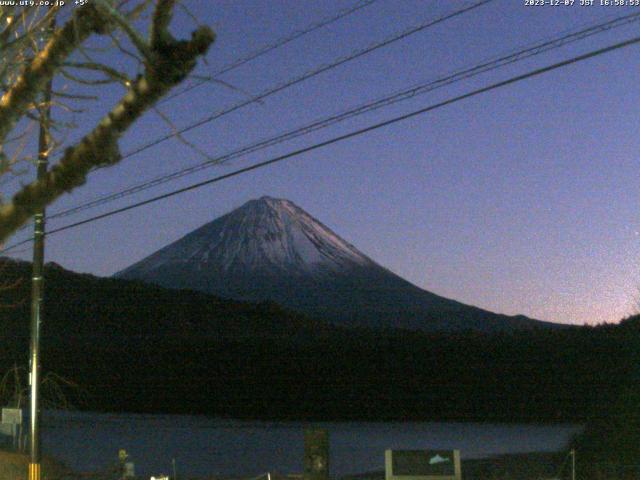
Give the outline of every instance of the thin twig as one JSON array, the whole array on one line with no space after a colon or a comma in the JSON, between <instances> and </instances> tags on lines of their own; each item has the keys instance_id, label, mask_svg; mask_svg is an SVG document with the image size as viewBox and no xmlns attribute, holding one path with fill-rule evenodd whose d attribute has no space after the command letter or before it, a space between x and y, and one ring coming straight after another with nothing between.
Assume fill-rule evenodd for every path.
<instances>
[{"instance_id":1,"label":"thin twig","mask_svg":"<svg viewBox=\"0 0 640 480\"><path fill-rule=\"evenodd\" d=\"M97 8L103 12L106 16L111 18L127 35L133 44L142 55L148 62L153 62L154 58L151 51L151 48L147 42L122 14L115 9L106 0L94 0Z\"/></svg>"},{"instance_id":2,"label":"thin twig","mask_svg":"<svg viewBox=\"0 0 640 480\"><path fill-rule=\"evenodd\" d=\"M210 155L193 143L186 139L183 135L179 133L179 130L175 124L170 120L168 116L161 111L158 107L153 107L153 111L170 127L177 140L195 151L199 155L210 161L215 160Z\"/></svg>"}]
</instances>

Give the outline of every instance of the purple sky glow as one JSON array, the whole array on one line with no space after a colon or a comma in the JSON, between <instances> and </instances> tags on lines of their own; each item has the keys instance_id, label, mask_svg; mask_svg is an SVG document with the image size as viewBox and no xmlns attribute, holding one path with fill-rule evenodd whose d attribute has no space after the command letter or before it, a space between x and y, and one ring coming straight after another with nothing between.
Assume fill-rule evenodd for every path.
<instances>
[{"instance_id":1,"label":"purple sky glow","mask_svg":"<svg viewBox=\"0 0 640 480\"><path fill-rule=\"evenodd\" d=\"M640 282L640 46L633 46L484 94L293 159L145 207L49 237L46 258L76 271L108 276L251 199L266 195L291 199L379 263L417 285L438 294L493 311L571 324L615 322L637 310ZM640 9L594 6L527 7L524 0L498 0L320 75L186 134L187 139L214 156L416 84L569 31ZM379 0L372 5L221 76L234 90L216 82L197 88L159 107L179 127L416 24L472 2L435 0ZM639 25L635 23L447 87L181 179L73 217L49 221L52 228L209 178L460 94L637 35ZM352 0L184 1L197 18L215 29L219 38L198 73L206 75L249 52L358 2ZM123 161L119 166L94 172L85 186L59 200L48 211L55 212L203 160L192 148L174 139ZM171 129L151 112L121 141L124 153ZM173 30L183 35L194 28L193 20L179 12ZM11 240L26 238L30 232L21 232ZM16 256L30 258L28 247Z\"/></svg>"}]
</instances>

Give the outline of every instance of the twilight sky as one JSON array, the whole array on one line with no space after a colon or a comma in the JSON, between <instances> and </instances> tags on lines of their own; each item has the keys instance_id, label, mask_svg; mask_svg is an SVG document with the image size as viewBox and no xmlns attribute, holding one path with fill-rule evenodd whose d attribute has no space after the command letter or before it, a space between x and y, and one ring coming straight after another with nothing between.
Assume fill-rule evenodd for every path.
<instances>
[{"instance_id":1,"label":"twilight sky","mask_svg":"<svg viewBox=\"0 0 640 480\"><path fill-rule=\"evenodd\" d=\"M565 323L588 324L617 320L636 311L640 298L640 103L639 88L640 46L633 46L475 97L290 160L148 206L48 237L46 258L73 270L108 276L251 199L266 195L291 199L379 263L421 287L438 294L494 311ZM582 6L525 6L525 0L498 0L378 50L191 131L185 137L212 157L445 74L588 25L637 11L640 7ZM440 0L378 0L358 12L246 64L220 77L235 88L212 82L160 105L178 128L408 28L475 2ZM198 73L207 75L252 51L356 4L356 0L184 0L196 19L215 28L219 38ZM51 229L294 150L540 67L635 36L639 23L626 26L366 115L74 216L48 222ZM115 167L94 172L86 185L54 204L48 212L55 212L206 159L175 138L127 159ZM121 142L124 153L171 130L151 112ZM172 30L183 35L194 28L193 19L180 12ZM20 248L15 256L30 258L29 248ZM14 241L30 236L23 231Z\"/></svg>"}]
</instances>

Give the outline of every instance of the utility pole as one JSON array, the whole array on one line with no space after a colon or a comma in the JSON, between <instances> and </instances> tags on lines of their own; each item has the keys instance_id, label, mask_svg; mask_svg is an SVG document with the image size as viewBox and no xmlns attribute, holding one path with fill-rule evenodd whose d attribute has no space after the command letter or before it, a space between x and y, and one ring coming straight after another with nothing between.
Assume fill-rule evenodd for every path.
<instances>
[{"instance_id":1,"label":"utility pole","mask_svg":"<svg viewBox=\"0 0 640 480\"><path fill-rule=\"evenodd\" d=\"M45 208L43 207L34 214L34 234L31 312L30 371L29 377L30 385L30 458L28 476L28 480L40 480L41 476L40 459L40 436L39 425L40 409L39 405L40 371L40 329L41 325L44 281L43 275L44 255L45 220ZM52 91L52 80L45 85L40 112L37 169L37 179L41 180L46 175L48 164L48 156L51 143L50 128L50 115ZM54 18L53 15L46 30L45 40L50 36L54 28Z\"/></svg>"},{"instance_id":2,"label":"utility pole","mask_svg":"<svg viewBox=\"0 0 640 480\"><path fill-rule=\"evenodd\" d=\"M571 451L572 465L572 480L576 480L576 454L575 449L572 449Z\"/></svg>"}]
</instances>

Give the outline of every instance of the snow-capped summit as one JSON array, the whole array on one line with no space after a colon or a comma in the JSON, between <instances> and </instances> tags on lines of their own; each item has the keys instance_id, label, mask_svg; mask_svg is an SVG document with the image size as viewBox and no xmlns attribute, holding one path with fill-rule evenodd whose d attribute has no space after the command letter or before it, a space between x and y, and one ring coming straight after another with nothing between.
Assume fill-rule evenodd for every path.
<instances>
[{"instance_id":1,"label":"snow-capped summit","mask_svg":"<svg viewBox=\"0 0 640 480\"><path fill-rule=\"evenodd\" d=\"M240 263L244 268L261 269L297 269L309 271L319 268L340 270L354 263L361 265L372 263L369 259L291 201L265 196L259 199L251 201L219 220L224 220L213 231L209 229L206 233L210 241L208 252L217 250L225 253L218 258L225 272Z\"/></svg>"},{"instance_id":2,"label":"snow-capped summit","mask_svg":"<svg viewBox=\"0 0 640 480\"><path fill-rule=\"evenodd\" d=\"M229 213L197 229L117 274L119 278L136 279L168 287L198 290L229 298L253 301L270 300L321 319L343 324L376 327L399 327L429 330L475 329L484 330L507 330L544 324L524 317L507 317L444 298L416 287L375 262L291 201L266 196L248 202Z\"/></svg>"},{"instance_id":3,"label":"snow-capped summit","mask_svg":"<svg viewBox=\"0 0 640 480\"><path fill-rule=\"evenodd\" d=\"M355 266L375 265L371 260L292 202L288 200L264 196L259 199L250 201L239 208L205 225L118 274L123 277L146 275L158 270L172 267L183 268L187 266L195 271L214 271L223 275L245 271L261 275L269 275L286 273L295 274L346 270Z\"/></svg>"}]
</instances>

